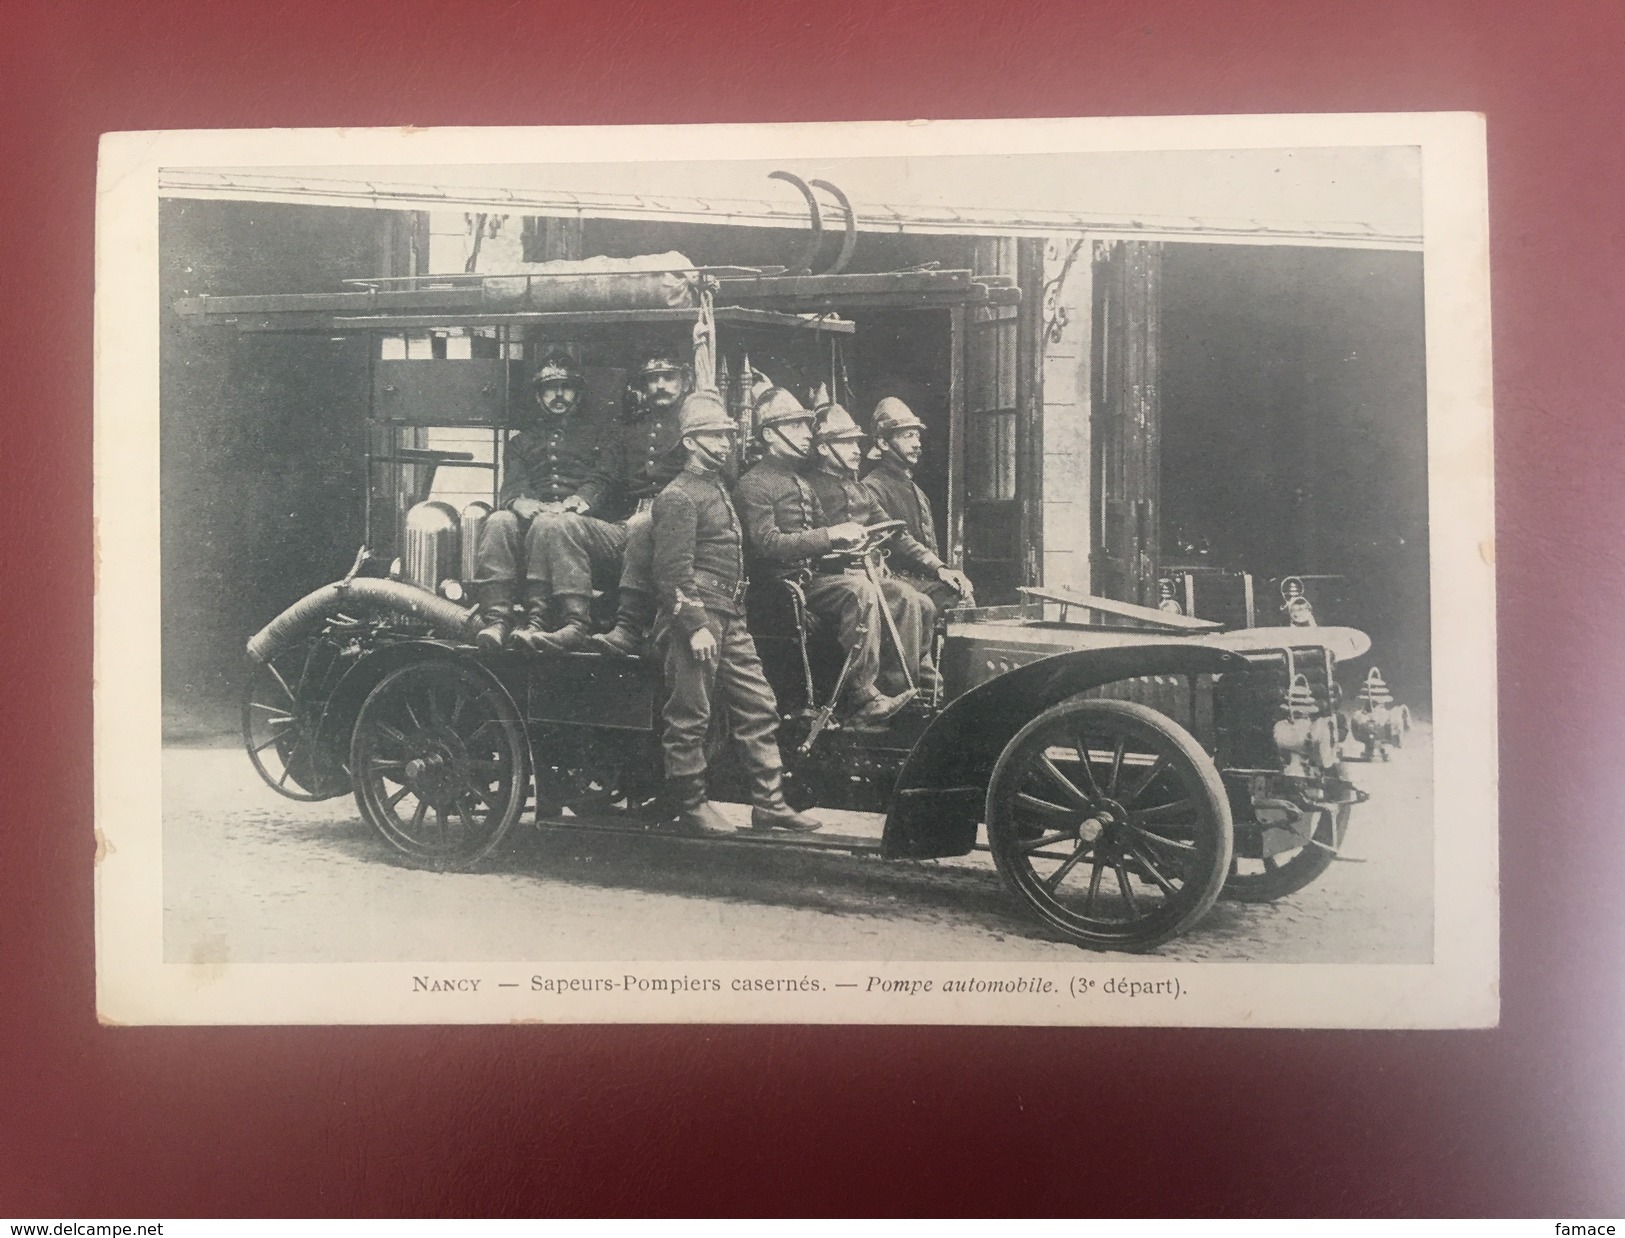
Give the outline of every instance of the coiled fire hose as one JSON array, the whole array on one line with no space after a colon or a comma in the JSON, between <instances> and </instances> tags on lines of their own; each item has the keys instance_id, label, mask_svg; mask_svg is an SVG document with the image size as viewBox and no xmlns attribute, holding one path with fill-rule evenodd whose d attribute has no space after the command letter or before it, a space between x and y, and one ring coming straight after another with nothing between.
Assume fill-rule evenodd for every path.
<instances>
[{"instance_id":1,"label":"coiled fire hose","mask_svg":"<svg viewBox=\"0 0 1625 1238\"><path fill-rule=\"evenodd\" d=\"M289 607L248 640L247 653L255 662L266 662L337 610L405 616L429 623L436 632L450 638L465 638L471 634L479 608L464 608L417 587L394 580L363 578L348 578L316 589Z\"/></svg>"}]
</instances>

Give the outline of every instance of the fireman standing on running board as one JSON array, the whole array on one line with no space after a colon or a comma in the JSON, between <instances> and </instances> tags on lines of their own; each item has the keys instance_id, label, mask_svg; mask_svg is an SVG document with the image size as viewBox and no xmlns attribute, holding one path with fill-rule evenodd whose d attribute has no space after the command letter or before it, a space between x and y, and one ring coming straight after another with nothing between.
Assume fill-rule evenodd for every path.
<instances>
[{"instance_id":1,"label":"fireman standing on running board","mask_svg":"<svg viewBox=\"0 0 1625 1238\"><path fill-rule=\"evenodd\" d=\"M750 776L751 830L809 832L820 828L818 820L791 810L783 797L781 756L777 740L778 707L746 625L744 601L746 583L741 523L725 488L722 470L729 458L737 427L722 400L710 391L687 395L679 411L679 432L686 459L683 471L655 498L652 513L654 575L658 605L653 642L664 663L668 697L663 713L665 771L680 830L693 836L734 833L708 800L706 743L714 709L724 710L731 738L740 745L743 765Z\"/></svg>"}]
</instances>

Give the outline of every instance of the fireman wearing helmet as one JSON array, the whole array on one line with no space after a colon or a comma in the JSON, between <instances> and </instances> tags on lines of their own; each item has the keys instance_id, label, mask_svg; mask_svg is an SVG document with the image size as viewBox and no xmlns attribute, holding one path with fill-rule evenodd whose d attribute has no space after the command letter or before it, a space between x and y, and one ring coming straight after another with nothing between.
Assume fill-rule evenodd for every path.
<instances>
[{"instance_id":1,"label":"fireman wearing helmet","mask_svg":"<svg viewBox=\"0 0 1625 1238\"><path fill-rule=\"evenodd\" d=\"M668 787L681 830L704 836L733 832L707 800L707 741L714 712L722 711L751 780L752 830L810 832L821 823L790 808L783 797L781 756L777 740L778 708L746 624L744 602L746 583L741 522L728 494L723 473L737 428L719 396L700 391L682 400L678 430L685 459L683 470L656 497L652 506L653 573L658 601L654 643L663 659L669 696L664 708L663 750Z\"/></svg>"},{"instance_id":2,"label":"fireman wearing helmet","mask_svg":"<svg viewBox=\"0 0 1625 1238\"><path fill-rule=\"evenodd\" d=\"M504 473L498 509L485 522L477 548L474 593L483 621L475 641L481 648L496 649L509 642L530 647L550 627L553 593L544 545L550 530L569 512L586 510L589 501L581 495L596 462L602 426L597 420L578 411L586 386L581 372L569 355L557 352L545 358L531 380L537 411L519 432L508 439L503 452ZM514 604L523 603L524 617L516 631L511 624Z\"/></svg>"},{"instance_id":3,"label":"fireman wearing helmet","mask_svg":"<svg viewBox=\"0 0 1625 1238\"><path fill-rule=\"evenodd\" d=\"M564 625L538 638L538 646L557 653L587 648L626 655L641 653L655 612L649 513L654 497L683 469L683 454L679 441L679 404L689 384L686 366L669 350L646 353L629 386L621 420L606 434L596 465L579 492L585 507L557 521L544 537L553 591ZM614 631L601 637L591 637L590 601L595 581L605 586L619 580L618 619Z\"/></svg>"},{"instance_id":4,"label":"fireman wearing helmet","mask_svg":"<svg viewBox=\"0 0 1625 1238\"><path fill-rule=\"evenodd\" d=\"M838 404L827 404L816 411L814 426L816 466L808 478L828 521L849 521L865 527L892 518L857 476L865 436L846 409ZM882 672L878 685L881 690L906 690L911 682L927 693L936 691L938 677L932 653L937 607L920 589L892 574L880 577L880 587L907 670L906 680L897 670ZM914 539L906 529L899 529L888 542L889 558L919 577L948 571L934 553Z\"/></svg>"},{"instance_id":5,"label":"fireman wearing helmet","mask_svg":"<svg viewBox=\"0 0 1625 1238\"><path fill-rule=\"evenodd\" d=\"M912 477L922 453L924 424L903 400L889 396L878 401L872 420L873 446L867 455L875 464L862 480L889 518L904 520L908 535L926 552L923 571L915 572L907 564L896 574L928 596L940 611L974 603L972 584L964 573L943 565L930 502Z\"/></svg>"},{"instance_id":6,"label":"fireman wearing helmet","mask_svg":"<svg viewBox=\"0 0 1625 1238\"><path fill-rule=\"evenodd\" d=\"M755 403L755 423L767 455L743 475L734 493L744 523L747 549L758 567L781 578L814 571L803 587L807 604L814 614L835 628L842 648L856 653L847 678L844 699L838 703L849 721L860 727L879 726L906 705L913 692L885 695L876 685L884 657L894 678L898 667L895 652L882 642L881 594L862 571L828 566L822 560L833 552L858 547L865 539L865 528L854 522L828 522L812 487L801 474L812 445L812 415L789 391L775 387L764 390Z\"/></svg>"}]
</instances>

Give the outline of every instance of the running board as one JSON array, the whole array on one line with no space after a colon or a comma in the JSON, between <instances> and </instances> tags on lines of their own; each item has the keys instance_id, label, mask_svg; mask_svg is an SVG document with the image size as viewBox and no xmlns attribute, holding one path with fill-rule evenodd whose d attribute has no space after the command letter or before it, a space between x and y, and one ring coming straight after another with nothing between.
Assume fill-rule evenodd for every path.
<instances>
[{"instance_id":1,"label":"running board","mask_svg":"<svg viewBox=\"0 0 1625 1238\"><path fill-rule=\"evenodd\" d=\"M686 835L667 825L629 820L625 824L577 817L549 817L537 817L534 822L541 828L574 832L634 836L693 843L779 847L844 852L856 854L879 853L883 847L879 838L822 832L806 834L793 834L779 831L763 832L741 829L730 835L702 836Z\"/></svg>"}]
</instances>

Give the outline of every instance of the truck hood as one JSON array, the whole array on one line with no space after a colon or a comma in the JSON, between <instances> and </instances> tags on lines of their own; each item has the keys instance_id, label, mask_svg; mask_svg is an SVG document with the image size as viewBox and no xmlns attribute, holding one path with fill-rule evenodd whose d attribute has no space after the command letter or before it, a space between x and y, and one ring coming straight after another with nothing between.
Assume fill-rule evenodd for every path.
<instances>
[{"instance_id":1,"label":"truck hood","mask_svg":"<svg viewBox=\"0 0 1625 1238\"><path fill-rule=\"evenodd\" d=\"M950 619L948 636L997 645L1051 645L1055 652L1112 647L1180 647L1195 644L1242 654L1284 649L1325 648L1340 662L1353 660L1370 651L1371 639L1361 631L1345 627L1273 627L1197 633L1188 635L1142 630L1027 621L979 621L956 623Z\"/></svg>"}]
</instances>

